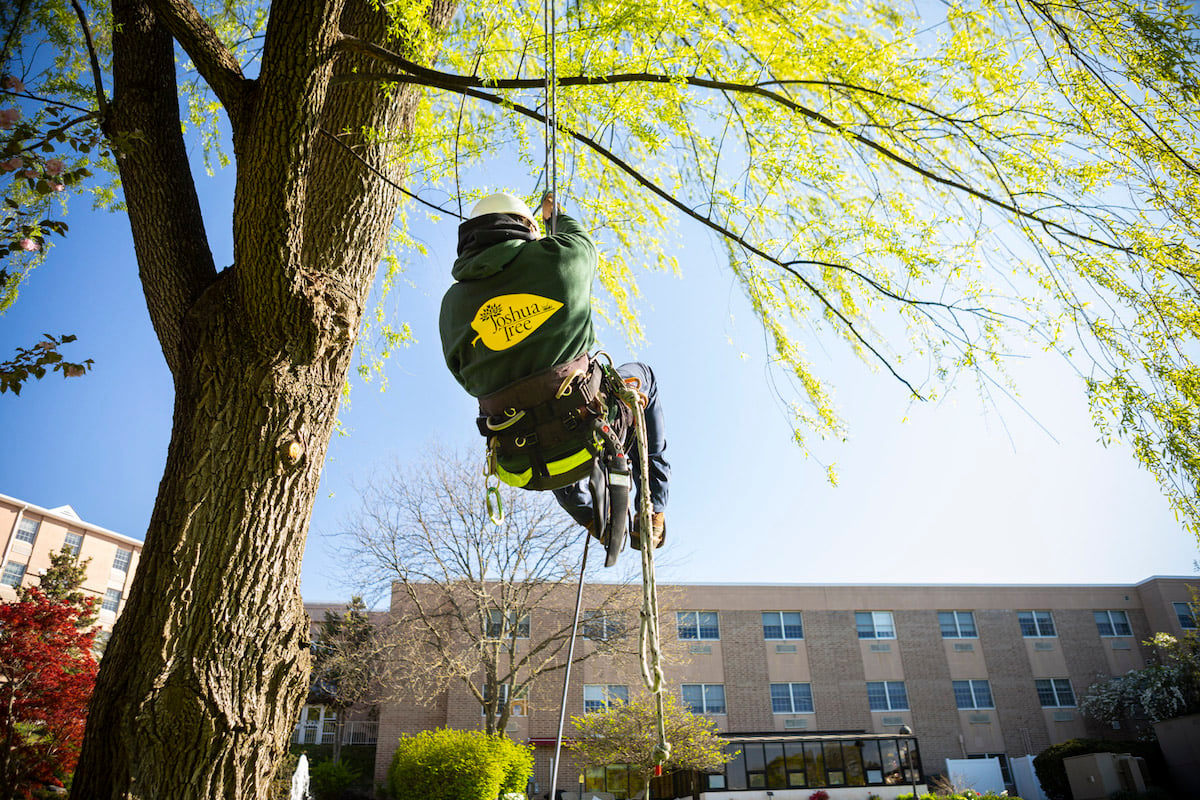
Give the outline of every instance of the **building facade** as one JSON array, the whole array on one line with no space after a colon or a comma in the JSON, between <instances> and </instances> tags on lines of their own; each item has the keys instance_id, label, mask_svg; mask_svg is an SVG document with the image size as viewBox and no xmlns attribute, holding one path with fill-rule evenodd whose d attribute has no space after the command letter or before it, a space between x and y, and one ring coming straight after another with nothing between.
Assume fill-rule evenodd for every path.
<instances>
[{"instance_id":1,"label":"building facade","mask_svg":"<svg viewBox=\"0 0 1200 800\"><path fill-rule=\"evenodd\" d=\"M36 586L40 575L50 564L50 556L67 546L79 559L90 559L82 591L95 597L99 605L98 625L102 628L102 637L106 637L123 608L142 550L142 542L83 521L70 506L47 509L0 494L0 530L5 536L0 566L0 602L10 602L16 598L16 588L20 586Z\"/></svg>"},{"instance_id":2,"label":"building facade","mask_svg":"<svg viewBox=\"0 0 1200 800\"><path fill-rule=\"evenodd\" d=\"M1092 684L1155 662L1155 653L1142 643L1158 631L1179 635L1196 627L1191 588L1197 579L1154 577L1134 585L1037 586L839 585L659 585L670 606L661 631L676 654L666 669L668 687L696 712L708 715L740 754L720 776L702 776L683 793L710 792L710 796L747 791L802 789L804 798L816 787L873 786L907 783L915 776L905 757L902 727L914 732L925 775L944 773L947 759L998 757L1007 782L1012 782L1010 763L1062 741L1082 736L1133 738L1134 734L1084 718L1076 706ZM398 736L441 727L472 729L483 725L480 707L464 689L451 691L427 705L392 703L381 707L375 778L383 781ZM512 739L535 744L535 780L541 792L548 790L562 688L561 671L538 681L516 705L507 733ZM642 689L637 660L597 656L574 667L568 692L567 718L622 699ZM584 775L584 788L631 797L630 774L617 767ZM559 788L576 789L581 774L566 756L558 777ZM536 641L538 626L561 622L533 613L528 635ZM830 741L809 758L805 746ZM563 613L569 613L573 597L563 597Z\"/></svg>"}]
</instances>

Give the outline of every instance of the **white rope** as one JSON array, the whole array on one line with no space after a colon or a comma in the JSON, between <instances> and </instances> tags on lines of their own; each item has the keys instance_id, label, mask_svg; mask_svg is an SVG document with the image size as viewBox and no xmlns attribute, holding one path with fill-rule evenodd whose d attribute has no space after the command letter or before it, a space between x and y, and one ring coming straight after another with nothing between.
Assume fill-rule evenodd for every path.
<instances>
[{"instance_id":1,"label":"white rope","mask_svg":"<svg viewBox=\"0 0 1200 800\"><path fill-rule=\"evenodd\" d=\"M639 466L639 486L638 529L641 533L641 557L643 577L643 600L640 613L639 646L642 676L647 689L654 695L656 703L656 730L657 740L654 750L654 762L660 766L670 759L671 747L666 737L665 686L658 621L659 617L654 560L655 539L652 527L652 505L649 481L647 438L644 414L637 392L622 383L620 397L633 411Z\"/></svg>"},{"instance_id":2,"label":"white rope","mask_svg":"<svg viewBox=\"0 0 1200 800\"><path fill-rule=\"evenodd\" d=\"M555 32L556 26L555 0L546 0L544 12L545 56L545 99L546 103L545 124L545 173L547 190L555 199L549 222L549 231L552 236L556 232L557 210L557 127L556 90L557 80Z\"/></svg>"}]
</instances>

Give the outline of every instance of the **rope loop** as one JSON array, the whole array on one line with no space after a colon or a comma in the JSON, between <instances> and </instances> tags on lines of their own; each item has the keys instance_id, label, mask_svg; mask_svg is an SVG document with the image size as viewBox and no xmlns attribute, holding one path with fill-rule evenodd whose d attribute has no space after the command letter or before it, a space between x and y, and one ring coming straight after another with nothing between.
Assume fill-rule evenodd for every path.
<instances>
[{"instance_id":1,"label":"rope loop","mask_svg":"<svg viewBox=\"0 0 1200 800\"><path fill-rule=\"evenodd\" d=\"M639 483L638 528L642 533L641 557L643 577L643 594L639 628L639 649L643 680L648 690L654 695L656 704L656 744L653 752L655 763L661 765L670 759L671 748L666 736L665 685L658 621L659 615L654 559L655 544L652 529L652 512L645 417L637 390L622 381L616 391L618 398L632 410L637 446L639 468Z\"/></svg>"}]
</instances>

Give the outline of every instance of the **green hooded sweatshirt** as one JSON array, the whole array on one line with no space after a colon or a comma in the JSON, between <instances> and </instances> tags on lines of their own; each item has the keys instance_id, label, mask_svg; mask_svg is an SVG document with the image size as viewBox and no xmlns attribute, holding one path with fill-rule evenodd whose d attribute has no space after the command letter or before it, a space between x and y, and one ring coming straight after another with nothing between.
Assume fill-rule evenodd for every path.
<instances>
[{"instance_id":1,"label":"green hooded sweatshirt","mask_svg":"<svg viewBox=\"0 0 1200 800\"><path fill-rule=\"evenodd\" d=\"M591 314L592 285L598 270L597 248L575 219L559 214L555 234L535 240L518 216L490 213L460 225L458 254L451 273L455 281L443 298L440 314L440 332L446 364L459 383L474 397L486 395L552 366L572 360L592 348L595 342Z\"/></svg>"}]
</instances>

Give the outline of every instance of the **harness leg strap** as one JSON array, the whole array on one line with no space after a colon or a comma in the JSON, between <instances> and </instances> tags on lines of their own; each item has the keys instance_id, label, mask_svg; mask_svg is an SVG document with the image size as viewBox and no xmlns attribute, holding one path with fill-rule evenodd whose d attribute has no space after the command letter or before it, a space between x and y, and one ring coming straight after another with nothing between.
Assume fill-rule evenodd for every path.
<instances>
[{"instance_id":1,"label":"harness leg strap","mask_svg":"<svg viewBox=\"0 0 1200 800\"><path fill-rule=\"evenodd\" d=\"M623 546L628 529L630 502L630 491L632 483L628 459L624 454L618 454L608 466L609 522L607 545L606 567L612 566L616 563L618 555Z\"/></svg>"}]
</instances>

